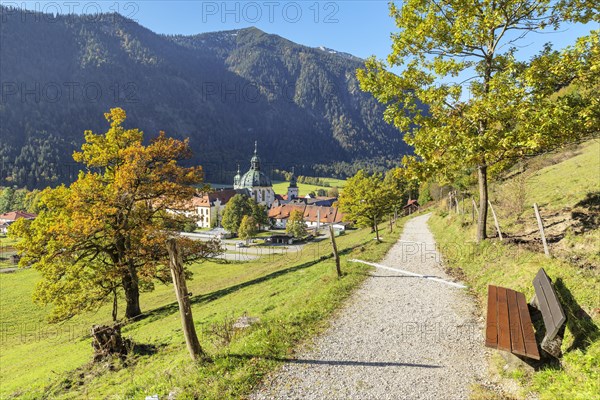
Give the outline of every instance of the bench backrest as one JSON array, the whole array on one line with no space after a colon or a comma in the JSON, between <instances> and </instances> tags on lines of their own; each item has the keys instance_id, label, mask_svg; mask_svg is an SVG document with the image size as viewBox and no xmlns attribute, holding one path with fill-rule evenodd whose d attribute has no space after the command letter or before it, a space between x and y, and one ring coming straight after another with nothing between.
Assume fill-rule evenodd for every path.
<instances>
[{"instance_id":1,"label":"bench backrest","mask_svg":"<svg viewBox=\"0 0 600 400\"><path fill-rule=\"evenodd\" d=\"M542 267L538 272L533 281L533 285L535 290L538 306L541 312L546 330L546 340L553 340L566 320L566 316L559 301L550 280Z\"/></svg>"}]
</instances>

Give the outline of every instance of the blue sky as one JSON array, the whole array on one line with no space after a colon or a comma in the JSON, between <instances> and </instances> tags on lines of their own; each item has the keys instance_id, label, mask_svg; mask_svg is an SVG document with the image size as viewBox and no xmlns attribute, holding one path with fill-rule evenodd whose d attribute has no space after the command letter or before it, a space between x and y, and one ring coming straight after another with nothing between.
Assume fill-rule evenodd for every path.
<instances>
[{"instance_id":1,"label":"blue sky","mask_svg":"<svg viewBox=\"0 0 600 400\"><path fill-rule=\"evenodd\" d=\"M236 29L255 26L264 31L282 36L298 43L314 47L323 46L365 58L373 54L382 59L390 52L390 33L397 29L388 14L388 1L370 0L318 1L314 0L294 1L261 0L257 1L167 1L163 0L127 1L59 1L20 2L2 1L3 4L36 9L41 11L67 13L71 11L77 13L109 12L116 11L135 20L144 26L158 33L186 35L214 31ZM555 33L529 35L522 43L526 45L520 53L522 58L527 58L541 49L544 43L552 42L555 48L561 48L573 43L577 37L584 35L591 29L599 29L599 23L595 24L568 26Z\"/></svg>"}]
</instances>

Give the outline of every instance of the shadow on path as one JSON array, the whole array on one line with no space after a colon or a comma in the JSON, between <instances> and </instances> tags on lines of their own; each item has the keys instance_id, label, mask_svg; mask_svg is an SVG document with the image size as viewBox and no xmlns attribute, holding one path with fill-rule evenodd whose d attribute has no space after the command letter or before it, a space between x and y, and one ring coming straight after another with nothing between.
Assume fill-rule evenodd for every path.
<instances>
[{"instance_id":1,"label":"shadow on path","mask_svg":"<svg viewBox=\"0 0 600 400\"><path fill-rule=\"evenodd\" d=\"M261 358L276 361L294 364L330 365L333 366L356 366L379 367L402 367L425 368L442 368L444 366L436 365L395 362L377 362L342 360L325 360L303 359L299 359L280 357L265 356L265 357L256 356L248 354L230 354L226 357L245 359Z\"/></svg>"}]
</instances>

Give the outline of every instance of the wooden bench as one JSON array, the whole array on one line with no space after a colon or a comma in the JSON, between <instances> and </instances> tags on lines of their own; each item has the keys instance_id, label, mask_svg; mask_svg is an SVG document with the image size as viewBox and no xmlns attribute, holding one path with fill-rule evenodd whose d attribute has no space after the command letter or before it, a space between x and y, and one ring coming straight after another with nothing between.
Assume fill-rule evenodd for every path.
<instances>
[{"instance_id":1,"label":"wooden bench","mask_svg":"<svg viewBox=\"0 0 600 400\"><path fill-rule=\"evenodd\" d=\"M524 294L510 289L488 285L488 302L486 332L486 346L509 352L524 357L540 360L540 354L535 336L529 307L539 310L542 316L546 332L541 344L542 349L556 358L560 357L560 348L566 317L551 283L550 279L542 268L538 272L533 281L535 296L528 307Z\"/></svg>"}]
</instances>

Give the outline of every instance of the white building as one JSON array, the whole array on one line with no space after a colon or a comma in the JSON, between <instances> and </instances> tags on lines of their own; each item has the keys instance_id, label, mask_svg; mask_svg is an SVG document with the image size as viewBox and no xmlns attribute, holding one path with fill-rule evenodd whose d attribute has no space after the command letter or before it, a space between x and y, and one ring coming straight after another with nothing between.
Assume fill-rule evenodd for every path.
<instances>
[{"instance_id":1,"label":"white building","mask_svg":"<svg viewBox=\"0 0 600 400\"><path fill-rule=\"evenodd\" d=\"M192 205L193 211L187 214L189 216L194 216L197 222L198 227L205 228L217 227L221 226L222 216L226 203L240 191L229 189L224 189L199 196L195 196L192 200Z\"/></svg>"},{"instance_id":2,"label":"white building","mask_svg":"<svg viewBox=\"0 0 600 400\"><path fill-rule=\"evenodd\" d=\"M273 190L271 180L260 169L260 159L257 154L257 144L255 141L255 149L254 154L251 160L251 168L242 176L240 176L239 166L238 168L238 172L234 179L234 189L246 189L249 193L250 197L254 199L257 203L265 205L270 208L275 199L275 194Z\"/></svg>"}]
</instances>

